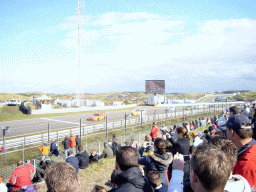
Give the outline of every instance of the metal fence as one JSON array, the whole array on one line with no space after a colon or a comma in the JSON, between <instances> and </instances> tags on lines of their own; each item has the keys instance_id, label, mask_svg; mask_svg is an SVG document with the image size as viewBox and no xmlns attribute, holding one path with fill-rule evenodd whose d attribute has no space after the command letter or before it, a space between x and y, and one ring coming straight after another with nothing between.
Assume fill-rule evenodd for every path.
<instances>
[{"instance_id":1,"label":"metal fence","mask_svg":"<svg viewBox=\"0 0 256 192\"><path fill-rule=\"evenodd\" d=\"M184 121L180 118L183 115L187 115L188 122L191 115L191 121L198 118L202 117L201 114L208 117L211 116L215 112L222 111L232 105L230 104L226 106L209 107L201 109L184 110L181 112L176 112L171 113L167 112L167 110L165 114L156 114L156 113L152 116L146 116L132 119L128 119L119 121L111 122L107 122L84 127L80 126L80 127L59 131L54 131L50 132L50 123L49 126L49 132L37 135L26 137L8 140L6 142L6 147L10 150L0 155L11 154L21 153L23 162L26 158L25 153L26 150L30 150L35 151L34 149L39 148L41 143L45 141L50 141L50 139L56 139L58 143L58 146L60 146L60 141L67 135L71 133L74 135L79 135L82 139L82 144L89 153L94 148L100 155L104 148L104 141L108 140L110 134L115 131L121 131L125 134L117 138L120 144L124 145L126 141L130 141L131 137L136 139L139 145L144 139L145 135L148 135L150 130L142 131L141 132L139 128L143 125L151 124L153 121L170 120L170 126L172 123L172 121L176 121L176 124L180 124ZM5 180L10 175L17 166L6 166L7 173L3 176ZM101 140L97 142L91 142L89 141L91 137L97 137ZM0 169L0 175L5 169L3 166L2 171ZM59 154L64 157L64 151ZM101 130L103 132L96 132Z\"/></svg>"},{"instance_id":2,"label":"metal fence","mask_svg":"<svg viewBox=\"0 0 256 192\"><path fill-rule=\"evenodd\" d=\"M183 111L179 112L173 111L175 112L167 112L167 110L165 114L155 114L151 116L143 115L136 118L128 118L124 120L108 122L107 120L103 123L86 126L82 127L81 120L80 121L80 126L75 128L68 129L59 131L51 131L50 125L48 122L48 133L43 133L30 136L13 139L5 140L5 147L6 150L19 147L30 145L34 145L46 141L50 142L51 139L59 139L71 134L78 135L82 136L83 135L101 130L105 130L107 131L114 128L135 125L141 123L149 122L161 119L170 118L174 118L185 115L193 115L201 113L223 110L229 107L233 104L237 104L237 102L234 103L227 103L224 105L214 104L217 106L213 107L209 105L205 108L200 108L195 105L195 109L185 110L183 106ZM2 140L0 143L3 147L4 145Z\"/></svg>"},{"instance_id":3,"label":"metal fence","mask_svg":"<svg viewBox=\"0 0 256 192\"><path fill-rule=\"evenodd\" d=\"M116 121L108 122L107 120L103 123L96 124L82 127L81 120L80 121L80 126L74 128L58 131L51 131L49 122L48 125L48 132L25 137L21 137L19 138L6 140L4 145L4 141L1 141L0 144L6 149L5 153L7 154L9 150L21 147L24 149L26 146L30 146L42 144L43 142L47 142L50 144L50 139L56 139L58 140L70 134L84 136L89 134L95 132L102 130L106 131L106 136L108 135L108 131L112 129L129 126L141 124L163 119L172 118L176 118L185 115L189 116L194 115L198 115L201 113L208 113L208 116L210 116L211 112L223 110L230 107L231 105L238 104L237 102L233 103L226 103L226 105L219 105L218 103L209 105L205 108L199 108L199 106L194 109L189 110L185 110L183 106L183 111L179 112L173 111L175 112L168 112L167 110L165 114L159 114L153 113L155 114L151 116L143 115L136 118L125 118L125 120ZM212 108L211 105L216 105ZM14 152L13 150L9 152Z\"/></svg>"}]
</instances>

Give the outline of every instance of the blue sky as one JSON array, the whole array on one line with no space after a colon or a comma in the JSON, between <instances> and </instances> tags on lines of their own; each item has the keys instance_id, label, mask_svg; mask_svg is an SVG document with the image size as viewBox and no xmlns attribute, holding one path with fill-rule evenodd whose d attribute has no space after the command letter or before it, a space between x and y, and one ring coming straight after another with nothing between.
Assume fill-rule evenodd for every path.
<instances>
[{"instance_id":1,"label":"blue sky","mask_svg":"<svg viewBox=\"0 0 256 192\"><path fill-rule=\"evenodd\" d=\"M196 0L164 1L146 0L142 1L124 0L85 0L84 29L84 41L82 45L81 68L81 88L82 92L97 93L116 91L145 91L145 80L165 80L166 92L195 92L218 91L237 89L246 89L255 91L256 71L256 0L237 1L227 0ZM26 92L35 91L59 93L70 93L77 91L78 73L77 17L76 12L78 4L77 0L35 0L31 1L13 0L0 2L0 66L0 92Z\"/></svg>"}]
</instances>

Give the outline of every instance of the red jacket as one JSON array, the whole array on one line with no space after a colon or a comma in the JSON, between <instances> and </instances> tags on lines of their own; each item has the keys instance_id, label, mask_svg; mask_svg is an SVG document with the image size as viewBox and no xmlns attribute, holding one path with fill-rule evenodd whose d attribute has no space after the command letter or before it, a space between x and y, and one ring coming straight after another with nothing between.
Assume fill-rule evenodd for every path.
<instances>
[{"instance_id":1,"label":"red jacket","mask_svg":"<svg viewBox=\"0 0 256 192\"><path fill-rule=\"evenodd\" d=\"M70 143L70 147L76 147L76 141L74 136L70 138L69 137Z\"/></svg>"},{"instance_id":2,"label":"red jacket","mask_svg":"<svg viewBox=\"0 0 256 192\"><path fill-rule=\"evenodd\" d=\"M151 137L155 139L156 137L157 139L157 132L159 129L154 125L152 128L150 135Z\"/></svg>"},{"instance_id":3,"label":"red jacket","mask_svg":"<svg viewBox=\"0 0 256 192\"><path fill-rule=\"evenodd\" d=\"M238 174L242 176L247 180L250 185L251 189L254 185L256 188L256 144L255 144L249 148L241 155L236 164L233 171L233 174Z\"/></svg>"},{"instance_id":4,"label":"red jacket","mask_svg":"<svg viewBox=\"0 0 256 192\"><path fill-rule=\"evenodd\" d=\"M19 188L24 187L22 186L27 186L31 185L31 175L34 171L34 170L33 166L29 163L27 167L23 165L20 166L16 168L9 181L9 184L14 185Z\"/></svg>"}]
</instances>

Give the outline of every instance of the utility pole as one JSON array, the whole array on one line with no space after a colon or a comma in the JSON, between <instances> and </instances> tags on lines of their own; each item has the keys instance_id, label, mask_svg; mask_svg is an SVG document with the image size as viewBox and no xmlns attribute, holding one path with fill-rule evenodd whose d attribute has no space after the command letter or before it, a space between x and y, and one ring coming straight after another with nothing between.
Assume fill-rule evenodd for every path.
<instances>
[{"instance_id":1,"label":"utility pole","mask_svg":"<svg viewBox=\"0 0 256 192\"><path fill-rule=\"evenodd\" d=\"M84 7L85 7L84 0L78 0L78 9L77 7L76 12L78 16L78 77L77 94L77 102L79 107L80 105L80 86L81 88L80 81L80 70L81 58L82 46L83 48L82 44L84 41L84 12L85 14Z\"/></svg>"}]
</instances>

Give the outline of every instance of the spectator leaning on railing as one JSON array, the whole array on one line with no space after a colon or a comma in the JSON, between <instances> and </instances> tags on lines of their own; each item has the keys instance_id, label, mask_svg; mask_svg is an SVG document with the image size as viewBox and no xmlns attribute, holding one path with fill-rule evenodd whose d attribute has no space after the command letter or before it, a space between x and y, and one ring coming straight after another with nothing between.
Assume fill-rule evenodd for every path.
<instances>
[{"instance_id":1,"label":"spectator leaning on railing","mask_svg":"<svg viewBox=\"0 0 256 192\"><path fill-rule=\"evenodd\" d=\"M236 114L229 118L229 119L226 124L227 128L227 137L234 143L237 148L238 152L238 160L234 168L233 173L234 174L238 174L243 176L249 183L252 190L252 191L256 191L256 141L252 138L253 134L253 132L251 128L250 120L245 116L241 114Z\"/></svg>"}]
</instances>

